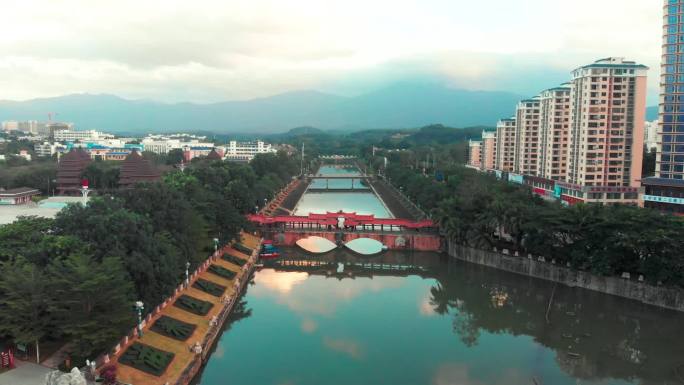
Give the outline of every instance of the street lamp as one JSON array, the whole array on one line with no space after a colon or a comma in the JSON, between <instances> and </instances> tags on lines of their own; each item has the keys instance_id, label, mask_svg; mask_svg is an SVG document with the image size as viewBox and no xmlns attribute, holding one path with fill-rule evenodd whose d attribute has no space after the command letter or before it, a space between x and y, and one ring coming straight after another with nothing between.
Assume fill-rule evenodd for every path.
<instances>
[{"instance_id":1,"label":"street lamp","mask_svg":"<svg viewBox=\"0 0 684 385\"><path fill-rule=\"evenodd\" d=\"M144 305L142 301L136 301L135 304L135 310L137 311L138 319L138 334L141 339L143 335L142 320L142 313L144 309Z\"/></svg>"},{"instance_id":2,"label":"street lamp","mask_svg":"<svg viewBox=\"0 0 684 385\"><path fill-rule=\"evenodd\" d=\"M186 269L185 271L186 279L185 281L186 287L189 286L189 270L190 264L188 260L186 263Z\"/></svg>"},{"instance_id":3,"label":"street lamp","mask_svg":"<svg viewBox=\"0 0 684 385\"><path fill-rule=\"evenodd\" d=\"M213 240L215 248L215 251L218 251L219 239L220 238L214 238Z\"/></svg>"}]
</instances>

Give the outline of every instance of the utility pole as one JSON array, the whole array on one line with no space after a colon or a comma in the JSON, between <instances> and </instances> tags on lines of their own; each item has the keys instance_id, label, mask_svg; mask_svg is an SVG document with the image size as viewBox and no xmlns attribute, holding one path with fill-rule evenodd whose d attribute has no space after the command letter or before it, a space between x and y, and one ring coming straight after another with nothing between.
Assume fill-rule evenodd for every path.
<instances>
[{"instance_id":1,"label":"utility pole","mask_svg":"<svg viewBox=\"0 0 684 385\"><path fill-rule=\"evenodd\" d=\"M303 141L302 144L301 156L300 167L300 175L303 176L303 167L305 151L305 145Z\"/></svg>"}]
</instances>

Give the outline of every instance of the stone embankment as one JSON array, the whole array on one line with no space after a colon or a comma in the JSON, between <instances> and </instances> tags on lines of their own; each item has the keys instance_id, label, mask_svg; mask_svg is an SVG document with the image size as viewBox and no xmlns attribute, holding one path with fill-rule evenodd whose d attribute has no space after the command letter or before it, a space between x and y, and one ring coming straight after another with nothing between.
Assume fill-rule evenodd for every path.
<instances>
[{"instance_id":1,"label":"stone embankment","mask_svg":"<svg viewBox=\"0 0 684 385\"><path fill-rule=\"evenodd\" d=\"M374 191L396 218L408 219L416 221L422 220L427 218L424 212L409 200L398 190L384 180L380 179L368 179L369 183Z\"/></svg>"},{"instance_id":2,"label":"stone embankment","mask_svg":"<svg viewBox=\"0 0 684 385\"><path fill-rule=\"evenodd\" d=\"M295 179L289 183L289 184L276 194L276 196L269 202L266 205L259 213L269 216L291 215L297 203L306 190L309 184L308 180L300 179Z\"/></svg>"},{"instance_id":3,"label":"stone embankment","mask_svg":"<svg viewBox=\"0 0 684 385\"><path fill-rule=\"evenodd\" d=\"M448 252L451 257L464 261L559 283L572 287L577 287L630 299L647 304L678 311L684 311L684 291L677 288L656 286L648 284L641 279L634 279L626 274L622 277L605 277L557 265L554 260L548 260L543 257L523 256L511 256L503 252L479 250L458 245L452 242L448 242Z\"/></svg>"}]
</instances>

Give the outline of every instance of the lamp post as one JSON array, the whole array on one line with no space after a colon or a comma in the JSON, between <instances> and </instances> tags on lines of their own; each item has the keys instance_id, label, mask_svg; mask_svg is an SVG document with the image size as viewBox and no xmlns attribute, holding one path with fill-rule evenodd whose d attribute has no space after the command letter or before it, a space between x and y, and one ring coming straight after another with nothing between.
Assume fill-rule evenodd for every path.
<instances>
[{"instance_id":1,"label":"lamp post","mask_svg":"<svg viewBox=\"0 0 684 385\"><path fill-rule=\"evenodd\" d=\"M186 265L185 275L186 277L185 282L187 288L189 285L189 269L190 265L189 261L187 261L185 267Z\"/></svg>"},{"instance_id":2,"label":"lamp post","mask_svg":"<svg viewBox=\"0 0 684 385\"><path fill-rule=\"evenodd\" d=\"M215 252L219 251L218 250L219 240L218 238L214 238L213 240L215 248Z\"/></svg>"},{"instance_id":3,"label":"lamp post","mask_svg":"<svg viewBox=\"0 0 684 385\"><path fill-rule=\"evenodd\" d=\"M138 333L139 337L143 337L142 318L142 313L144 309L144 305L142 301L136 301L135 304L135 310L137 311L138 321Z\"/></svg>"}]
</instances>

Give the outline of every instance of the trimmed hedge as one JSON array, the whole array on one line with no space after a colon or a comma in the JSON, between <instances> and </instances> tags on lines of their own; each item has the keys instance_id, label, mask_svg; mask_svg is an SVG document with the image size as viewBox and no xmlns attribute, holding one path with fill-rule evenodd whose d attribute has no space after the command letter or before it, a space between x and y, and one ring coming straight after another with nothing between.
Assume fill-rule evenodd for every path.
<instances>
[{"instance_id":1,"label":"trimmed hedge","mask_svg":"<svg viewBox=\"0 0 684 385\"><path fill-rule=\"evenodd\" d=\"M196 325L186 323L168 316L162 316L151 326L150 330L165 336L181 341L187 340L193 333L196 328Z\"/></svg>"},{"instance_id":2,"label":"trimmed hedge","mask_svg":"<svg viewBox=\"0 0 684 385\"><path fill-rule=\"evenodd\" d=\"M168 352L151 347L151 346L136 342L123 353L119 359L119 363L130 366L134 368L153 375L158 376L162 375L175 356L173 353Z\"/></svg>"},{"instance_id":3,"label":"trimmed hedge","mask_svg":"<svg viewBox=\"0 0 684 385\"><path fill-rule=\"evenodd\" d=\"M222 259L230 263L237 265L241 267L247 263L247 261L243 259L233 255L229 254L223 254Z\"/></svg>"},{"instance_id":4,"label":"trimmed hedge","mask_svg":"<svg viewBox=\"0 0 684 385\"><path fill-rule=\"evenodd\" d=\"M197 279L195 283L192 286L192 287L205 292L213 296L220 297L226 291L226 287L207 280L201 279Z\"/></svg>"},{"instance_id":5,"label":"trimmed hedge","mask_svg":"<svg viewBox=\"0 0 684 385\"><path fill-rule=\"evenodd\" d=\"M240 252L251 256L254 250L246 246L241 243L237 242L238 243L233 244L233 248Z\"/></svg>"},{"instance_id":6,"label":"trimmed hedge","mask_svg":"<svg viewBox=\"0 0 684 385\"><path fill-rule=\"evenodd\" d=\"M223 278L229 279L229 280L233 279L236 275L236 273L230 270L218 265L212 264L208 269L208 271Z\"/></svg>"},{"instance_id":7,"label":"trimmed hedge","mask_svg":"<svg viewBox=\"0 0 684 385\"><path fill-rule=\"evenodd\" d=\"M204 316L210 311L213 306L213 304L209 302L205 301L186 295L182 295L174 302L174 306L194 314Z\"/></svg>"}]
</instances>

